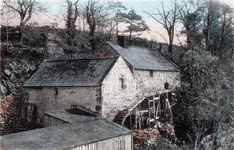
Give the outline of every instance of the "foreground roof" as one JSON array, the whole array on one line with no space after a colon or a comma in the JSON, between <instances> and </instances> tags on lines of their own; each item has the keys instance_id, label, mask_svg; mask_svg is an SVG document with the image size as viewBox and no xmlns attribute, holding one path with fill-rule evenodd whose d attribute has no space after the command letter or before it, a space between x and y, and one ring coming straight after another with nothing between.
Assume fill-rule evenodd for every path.
<instances>
[{"instance_id":1,"label":"foreground roof","mask_svg":"<svg viewBox=\"0 0 234 150\"><path fill-rule=\"evenodd\" d=\"M100 81L103 79L117 59L117 57L113 58L105 58L89 59L67 60L45 61L40 65L38 70L25 82L24 87L48 87L52 86L56 87L67 86L71 87L74 86L98 86L100 85Z\"/></svg>"},{"instance_id":2,"label":"foreground roof","mask_svg":"<svg viewBox=\"0 0 234 150\"><path fill-rule=\"evenodd\" d=\"M101 119L101 118L93 116L89 116L81 115L73 114L66 111L49 111L45 112L45 114L51 116L60 120L62 120L68 123L83 123L89 121L94 121L100 119Z\"/></svg>"},{"instance_id":3,"label":"foreground roof","mask_svg":"<svg viewBox=\"0 0 234 150\"><path fill-rule=\"evenodd\" d=\"M124 48L112 42L108 42L109 45L116 51L129 63L136 69L150 70L167 71L178 71L177 67L175 64L168 60L161 54L157 51L151 51L147 49L134 46L131 46L127 48Z\"/></svg>"},{"instance_id":4,"label":"foreground roof","mask_svg":"<svg viewBox=\"0 0 234 150\"><path fill-rule=\"evenodd\" d=\"M74 147L99 141L128 134L131 134L131 130L128 129L122 126L102 118L92 117L86 116L72 115L66 112L59 114L60 113L55 113L56 116L62 116L63 119L67 119L68 122L71 121L71 123L64 124L50 127L23 132L8 135L0 137L1 141L2 148L8 150L29 150L33 149L44 150L49 150L56 149L56 150L73 148ZM73 118L75 120L69 120Z\"/></svg>"}]
</instances>

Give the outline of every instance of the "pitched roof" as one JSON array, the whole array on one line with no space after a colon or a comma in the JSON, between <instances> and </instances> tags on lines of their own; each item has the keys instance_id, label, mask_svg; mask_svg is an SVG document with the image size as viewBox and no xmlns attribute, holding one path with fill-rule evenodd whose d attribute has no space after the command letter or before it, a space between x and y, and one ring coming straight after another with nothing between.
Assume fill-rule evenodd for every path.
<instances>
[{"instance_id":1,"label":"pitched roof","mask_svg":"<svg viewBox=\"0 0 234 150\"><path fill-rule=\"evenodd\" d=\"M151 51L147 49L134 46L128 47L129 48L124 48L112 42L108 42L109 45L116 51L129 63L136 69L150 70L169 71L178 71L177 67L175 64L168 60L161 54L157 51Z\"/></svg>"},{"instance_id":2,"label":"pitched roof","mask_svg":"<svg viewBox=\"0 0 234 150\"><path fill-rule=\"evenodd\" d=\"M72 122L70 123L44 128L23 132L7 135L1 137L1 144L4 149L9 150L15 150L13 149L22 150L28 150L35 149L42 150L63 149L67 149L99 141L132 133L130 130L122 126L102 118L85 116L74 115L67 113L66 115L65 113L61 114L57 113L56 116L62 116L62 118Z\"/></svg>"},{"instance_id":3,"label":"pitched roof","mask_svg":"<svg viewBox=\"0 0 234 150\"><path fill-rule=\"evenodd\" d=\"M103 79L117 59L117 57L113 58L104 58L90 59L68 60L46 61L45 61L40 65L38 70L25 82L24 87L59 87L66 86L70 87L77 86L98 86L100 85L100 81Z\"/></svg>"}]
</instances>

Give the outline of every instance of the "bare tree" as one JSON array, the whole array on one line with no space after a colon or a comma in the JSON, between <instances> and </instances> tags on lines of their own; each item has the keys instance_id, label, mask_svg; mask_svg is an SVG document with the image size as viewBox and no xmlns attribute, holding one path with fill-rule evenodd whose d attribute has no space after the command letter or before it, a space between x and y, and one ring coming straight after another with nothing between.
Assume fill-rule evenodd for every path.
<instances>
[{"instance_id":1,"label":"bare tree","mask_svg":"<svg viewBox=\"0 0 234 150\"><path fill-rule=\"evenodd\" d=\"M153 13L147 12L145 12L157 22L163 26L163 27L167 32L169 41L168 44L168 51L170 54L171 59L173 59L172 54L173 45L175 32L175 25L177 21L179 13L179 9L177 3L177 1L176 0L172 3L174 7L168 10L165 7L163 1L161 3L161 8L160 10L159 8L157 13Z\"/></svg>"},{"instance_id":2,"label":"bare tree","mask_svg":"<svg viewBox=\"0 0 234 150\"><path fill-rule=\"evenodd\" d=\"M20 25L21 35L23 31L23 28L28 22L32 17L32 13L33 14L37 12L40 12L45 11L45 8L42 7L38 1L39 0L3 0L4 7L8 8L14 11L15 12L19 15L20 23ZM21 39L22 41L22 36Z\"/></svg>"},{"instance_id":3,"label":"bare tree","mask_svg":"<svg viewBox=\"0 0 234 150\"><path fill-rule=\"evenodd\" d=\"M78 15L79 15L78 7L77 3L78 5L79 0L76 0L74 3L70 0L66 0L67 6L67 15L65 20L66 22L66 24L65 24L68 31L69 36L73 36L75 34L73 34L76 27L76 23Z\"/></svg>"},{"instance_id":4,"label":"bare tree","mask_svg":"<svg viewBox=\"0 0 234 150\"><path fill-rule=\"evenodd\" d=\"M220 40L219 49L219 57L221 61L223 57L223 52L225 52L230 49L234 50L233 49L233 44L229 44L234 42L233 37L234 39L232 24L233 26L233 20L232 22L233 16L233 11L229 5L223 4L221 6L221 27Z\"/></svg>"},{"instance_id":5,"label":"bare tree","mask_svg":"<svg viewBox=\"0 0 234 150\"><path fill-rule=\"evenodd\" d=\"M217 0L207 0L203 5L204 8L202 13L203 17L202 19L203 27L202 34L201 38L205 40L204 44L206 48L206 50L211 52L214 55L219 56L220 60L224 59L225 61L230 54L230 50L233 49L234 36L233 29L233 23L232 18L233 20L233 9L228 5L221 3Z\"/></svg>"},{"instance_id":6,"label":"bare tree","mask_svg":"<svg viewBox=\"0 0 234 150\"><path fill-rule=\"evenodd\" d=\"M1 26L5 26L6 40L7 47L6 48L8 52L9 49L9 31L10 33L9 29L9 25L12 24L12 20L13 21L15 17L15 13L10 9L9 8L5 8L0 11L1 13L1 20L2 18L1 22ZM2 31L1 32L2 34Z\"/></svg>"},{"instance_id":7,"label":"bare tree","mask_svg":"<svg viewBox=\"0 0 234 150\"><path fill-rule=\"evenodd\" d=\"M196 42L196 37L199 36L199 31L201 28L201 22L202 18L201 13L202 8L200 5L200 3L192 0L183 0L179 10L179 15L178 17L183 26L181 33L186 36L186 50L187 50L191 49Z\"/></svg>"},{"instance_id":8,"label":"bare tree","mask_svg":"<svg viewBox=\"0 0 234 150\"><path fill-rule=\"evenodd\" d=\"M103 9L103 5L101 5L99 4L99 0L89 0L87 5L86 8L86 15L87 21L89 28L90 32L89 30L90 37L91 39L90 40L91 46L93 51L95 51L96 47L95 41L94 37L95 39L95 34L97 27L99 21L101 17L100 18L100 13Z\"/></svg>"}]
</instances>

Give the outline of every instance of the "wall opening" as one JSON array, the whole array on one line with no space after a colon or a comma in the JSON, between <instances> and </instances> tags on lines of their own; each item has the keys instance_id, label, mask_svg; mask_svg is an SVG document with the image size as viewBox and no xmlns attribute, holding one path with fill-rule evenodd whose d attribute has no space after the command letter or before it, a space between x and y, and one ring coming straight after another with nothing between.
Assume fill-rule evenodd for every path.
<instances>
[{"instance_id":1,"label":"wall opening","mask_svg":"<svg viewBox=\"0 0 234 150\"><path fill-rule=\"evenodd\" d=\"M54 95L58 95L58 88L54 88Z\"/></svg>"},{"instance_id":2,"label":"wall opening","mask_svg":"<svg viewBox=\"0 0 234 150\"><path fill-rule=\"evenodd\" d=\"M129 115L125 120L123 125L128 128L131 129L135 128L135 118L136 116L132 114L133 115Z\"/></svg>"},{"instance_id":3,"label":"wall opening","mask_svg":"<svg viewBox=\"0 0 234 150\"><path fill-rule=\"evenodd\" d=\"M126 84L124 78L119 78L120 82L120 88L125 89L126 88Z\"/></svg>"},{"instance_id":4,"label":"wall opening","mask_svg":"<svg viewBox=\"0 0 234 150\"><path fill-rule=\"evenodd\" d=\"M150 77L153 77L153 72L154 71L150 70Z\"/></svg>"},{"instance_id":5,"label":"wall opening","mask_svg":"<svg viewBox=\"0 0 234 150\"><path fill-rule=\"evenodd\" d=\"M167 81L164 85L165 90L168 90L169 88L169 83Z\"/></svg>"}]
</instances>

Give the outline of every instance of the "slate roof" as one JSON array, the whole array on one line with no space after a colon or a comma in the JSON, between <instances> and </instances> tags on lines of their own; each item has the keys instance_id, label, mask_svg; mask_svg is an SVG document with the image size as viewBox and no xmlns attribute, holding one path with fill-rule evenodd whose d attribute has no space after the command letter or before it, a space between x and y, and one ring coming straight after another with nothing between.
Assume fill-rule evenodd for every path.
<instances>
[{"instance_id":1,"label":"slate roof","mask_svg":"<svg viewBox=\"0 0 234 150\"><path fill-rule=\"evenodd\" d=\"M64 87L69 86L67 87L92 86L98 86L100 85L100 81L103 79L117 59L117 57L113 57L115 58L106 58L88 59L68 60L46 61L45 61L40 65L38 70L25 82L24 87Z\"/></svg>"},{"instance_id":2,"label":"slate roof","mask_svg":"<svg viewBox=\"0 0 234 150\"><path fill-rule=\"evenodd\" d=\"M130 130L122 126L102 118L96 118L87 116L82 116L82 118L78 115L69 116L69 114L60 114L64 117L69 120L72 118L76 121L71 120L72 122L71 124L69 123L50 127L23 132L8 135L0 137L1 139L1 145L4 150L30 150L34 149L41 150L59 150L72 148L77 146L91 143L107 139L124 135L133 133Z\"/></svg>"},{"instance_id":3,"label":"slate roof","mask_svg":"<svg viewBox=\"0 0 234 150\"><path fill-rule=\"evenodd\" d=\"M44 113L46 114L53 117L64 121L68 123L83 123L89 121L94 121L100 119L100 118L92 116L80 115L73 114L65 111L48 111Z\"/></svg>"},{"instance_id":4,"label":"slate roof","mask_svg":"<svg viewBox=\"0 0 234 150\"><path fill-rule=\"evenodd\" d=\"M129 63L136 69L149 70L168 71L179 71L177 66L173 63L168 60L161 54L157 51L151 51L147 49L134 46L131 46L127 48L124 48L112 42L108 42L109 45L116 51Z\"/></svg>"}]
</instances>

